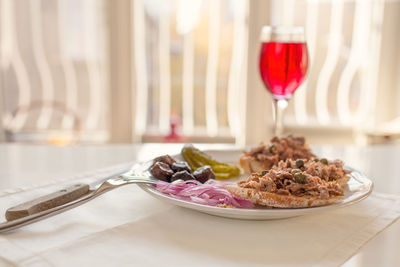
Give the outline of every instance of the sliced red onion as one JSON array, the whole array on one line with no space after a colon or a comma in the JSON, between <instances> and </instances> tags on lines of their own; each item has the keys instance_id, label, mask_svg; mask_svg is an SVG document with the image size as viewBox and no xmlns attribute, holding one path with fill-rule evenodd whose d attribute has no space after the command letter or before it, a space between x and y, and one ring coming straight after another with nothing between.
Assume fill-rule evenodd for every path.
<instances>
[{"instance_id":1,"label":"sliced red onion","mask_svg":"<svg viewBox=\"0 0 400 267\"><path fill-rule=\"evenodd\" d=\"M235 196L228 191L225 187L230 182L225 182L213 180L209 180L203 184L195 180L191 180L185 181L181 180L177 180L171 183L160 181L155 185L156 189L161 192L168 195L181 200L189 201L200 204L212 206L223 205L231 206L237 208L254 208L253 204L249 201L236 198Z\"/></svg>"}]
</instances>

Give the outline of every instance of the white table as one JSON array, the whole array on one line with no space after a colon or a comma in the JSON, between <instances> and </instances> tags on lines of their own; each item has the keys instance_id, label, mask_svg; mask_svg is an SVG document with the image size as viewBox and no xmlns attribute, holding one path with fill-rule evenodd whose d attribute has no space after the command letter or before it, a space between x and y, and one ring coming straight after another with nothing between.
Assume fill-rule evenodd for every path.
<instances>
[{"instance_id":1,"label":"white table","mask_svg":"<svg viewBox=\"0 0 400 267\"><path fill-rule=\"evenodd\" d=\"M150 159L156 154L167 153L172 154L180 151L181 145L169 144L126 145L73 146L65 147L58 147L37 145L3 144L0 147L0 190L30 185L48 181L55 177L66 176L93 170L125 162ZM317 154L321 154L329 158L341 158L349 165L363 172L375 182L375 191L400 195L400 146L345 147L331 146L323 147L315 147ZM400 221L397 221L387 229L371 240L353 257L344 266L391 266L400 265ZM201 145L200 148L212 148L221 147L221 145Z\"/></svg>"}]
</instances>

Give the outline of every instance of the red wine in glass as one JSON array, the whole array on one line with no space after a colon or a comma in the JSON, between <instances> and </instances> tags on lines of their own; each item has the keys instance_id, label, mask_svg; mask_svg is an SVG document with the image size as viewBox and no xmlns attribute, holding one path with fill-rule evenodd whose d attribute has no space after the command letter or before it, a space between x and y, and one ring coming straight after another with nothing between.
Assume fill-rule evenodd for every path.
<instances>
[{"instance_id":1,"label":"red wine in glass","mask_svg":"<svg viewBox=\"0 0 400 267\"><path fill-rule=\"evenodd\" d=\"M304 80L306 75L308 64L308 56L306 43L292 43L270 42L266 42L261 44L260 62L259 67L262 79L266 87L274 96L274 98L281 99L283 98L288 99L295 91Z\"/></svg>"},{"instance_id":2,"label":"red wine in glass","mask_svg":"<svg viewBox=\"0 0 400 267\"><path fill-rule=\"evenodd\" d=\"M308 55L307 46L305 40L304 28L300 27L276 26L263 26L260 37L261 45L259 63L260 74L265 87L272 93L274 101L274 107L275 127L274 132L276 136L282 135L283 131L283 114L288 104L288 100L305 79L308 66Z\"/></svg>"}]
</instances>

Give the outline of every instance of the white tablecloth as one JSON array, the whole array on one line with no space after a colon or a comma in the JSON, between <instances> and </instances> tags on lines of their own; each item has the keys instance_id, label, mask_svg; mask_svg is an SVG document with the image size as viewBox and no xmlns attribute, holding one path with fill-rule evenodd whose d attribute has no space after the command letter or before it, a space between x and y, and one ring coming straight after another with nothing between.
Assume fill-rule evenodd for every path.
<instances>
[{"instance_id":1,"label":"white tablecloth","mask_svg":"<svg viewBox=\"0 0 400 267\"><path fill-rule=\"evenodd\" d=\"M82 206L43 221L6 234L0 234L0 263L22 266L105 266L232 266L241 265L246 266L285 265L296 266L337 266L344 262L369 240L400 217L400 197L386 194L374 193L367 199L356 205L322 213L282 220L264 221L245 221L216 217L169 205L153 198L134 185L114 190ZM121 165L112 168L58 180L48 184L0 192L0 209L2 213L9 207L22 201L52 192L63 187L60 183L67 185L77 181L90 182L109 175L124 168L129 165Z\"/></svg>"}]
</instances>

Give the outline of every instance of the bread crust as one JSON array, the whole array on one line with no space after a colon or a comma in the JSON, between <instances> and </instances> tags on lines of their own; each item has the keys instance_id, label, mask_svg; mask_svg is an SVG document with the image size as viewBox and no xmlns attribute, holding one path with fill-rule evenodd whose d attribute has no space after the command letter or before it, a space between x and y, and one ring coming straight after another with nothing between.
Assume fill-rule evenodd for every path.
<instances>
[{"instance_id":1,"label":"bread crust","mask_svg":"<svg viewBox=\"0 0 400 267\"><path fill-rule=\"evenodd\" d=\"M227 190L237 197L241 199L248 200L255 204L272 207L285 208L303 208L310 207L323 206L338 202L344 197L342 196L333 197L326 199L311 197L299 197L291 195L284 195L262 191L257 190L249 188L242 188L235 184L233 185L226 185Z\"/></svg>"}]
</instances>

